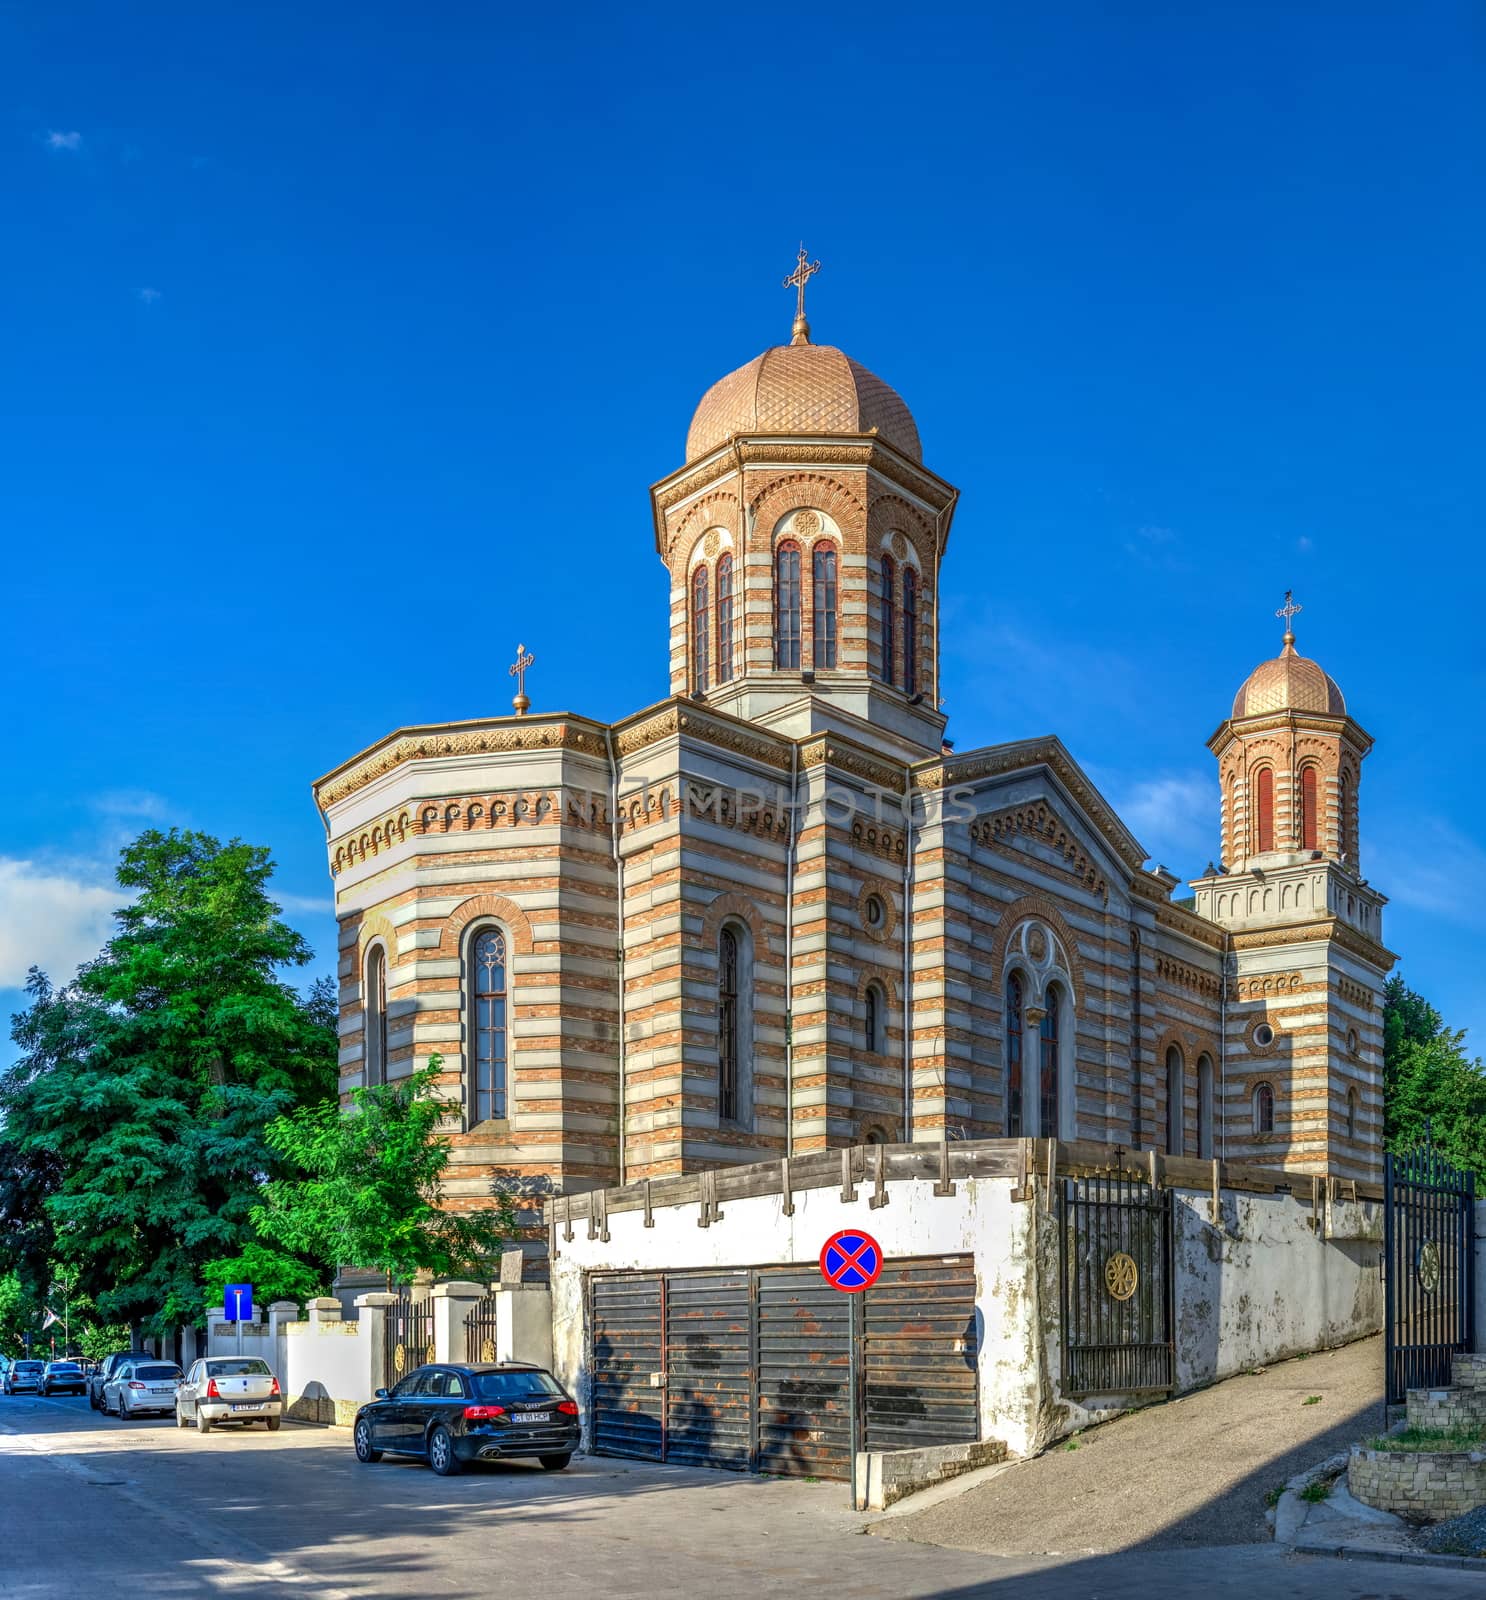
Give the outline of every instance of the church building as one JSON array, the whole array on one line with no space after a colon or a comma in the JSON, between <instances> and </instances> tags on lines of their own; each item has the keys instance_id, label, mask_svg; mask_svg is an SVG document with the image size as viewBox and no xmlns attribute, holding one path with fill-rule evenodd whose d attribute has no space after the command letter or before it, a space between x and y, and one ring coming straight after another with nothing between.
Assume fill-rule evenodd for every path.
<instances>
[{"instance_id":1,"label":"church building","mask_svg":"<svg viewBox=\"0 0 1486 1600\"><path fill-rule=\"evenodd\" d=\"M1298 652L1287 595L1280 653L1253 668L1208 740L1221 793L1213 866L1190 887L1147 865L1147 852L1055 736L952 750L940 706L941 569L955 532L960 492L932 470L905 399L848 354L811 339L801 253L793 337L711 384L694 410L681 462L649 490L655 548L670 592L669 697L616 722L529 708L520 646L514 714L396 730L316 782L340 922L341 1088L394 1080L439 1054L455 1152L450 1202L473 1206L502 1182L531 1199L849 1145L1032 1136L1231 1160L1373 1182L1382 1172L1382 895L1364 879L1358 844L1363 764L1372 746L1333 678Z\"/></svg>"}]
</instances>

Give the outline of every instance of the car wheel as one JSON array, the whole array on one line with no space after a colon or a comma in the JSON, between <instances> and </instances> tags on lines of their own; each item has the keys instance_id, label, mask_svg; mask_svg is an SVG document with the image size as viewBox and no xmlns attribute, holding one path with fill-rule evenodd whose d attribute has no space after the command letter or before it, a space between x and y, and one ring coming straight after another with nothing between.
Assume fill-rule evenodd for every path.
<instances>
[{"instance_id":1,"label":"car wheel","mask_svg":"<svg viewBox=\"0 0 1486 1600\"><path fill-rule=\"evenodd\" d=\"M463 1465L455 1453L451 1436L446 1428L439 1426L434 1430L429 1442L429 1463L435 1474L442 1476L450 1476L459 1475Z\"/></svg>"},{"instance_id":2,"label":"car wheel","mask_svg":"<svg viewBox=\"0 0 1486 1600\"><path fill-rule=\"evenodd\" d=\"M358 1461L364 1464L374 1464L382 1458L382 1451L373 1448L371 1431L368 1423L363 1420L356 1423L354 1434L355 1453Z\"/></svg>"},{"instance_id":3,"label":"car wheel","mask_svg":"<svg viewBox=\"0 0 1486 1600\"><path fill-rule=\"evenodd\" d=\"M541 1455L538 1459L542 1468L548 1471L559 1471L564 1469L569 1465L571 1458L571 1453Z\"/></svg>"},{"instance_id":4,"label":"car wheel","mask_svg":"<svg viewBox=\"0 0 1486 1600\"><path fill-rule=\"evenodd\" d=\"M204 1435L210 1433L213 1425L211 1420L198 1408L195 1420L195 1425L198 1433Z\"/></svg>"},{"instance_id":5,"label":"car wheel","mask_svg":"<svg viewBox=\"0 0 1486 1600\"><path fill-rule=\"evenodd\" d=\"M271 1432L279 1431L282 1419L279 1417L270 1417L266 1419L267 1430Z\"/></svg>"}]
</instances>

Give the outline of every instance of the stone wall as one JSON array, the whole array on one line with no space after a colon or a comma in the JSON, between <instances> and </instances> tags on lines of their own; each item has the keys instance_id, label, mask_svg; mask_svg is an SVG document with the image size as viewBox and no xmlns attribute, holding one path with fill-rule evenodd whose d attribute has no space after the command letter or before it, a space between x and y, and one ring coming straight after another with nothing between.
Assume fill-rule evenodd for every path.
<instances>
[{"instance_id":1,"label":"stone wall","mask_svg":"<svg viewBox=\"0 0 1486 1600\"><path fill-rule=\"evenodd\" d=\"M1389 1511L1413 1521L1438 1522L1464 1514L1486 1504L1486 1451L1438 1452L1385 1451L1354 1447L1348 1465L1348 1489L1355 1498L1374 1508Z\"/></svg>"}]
</instances>

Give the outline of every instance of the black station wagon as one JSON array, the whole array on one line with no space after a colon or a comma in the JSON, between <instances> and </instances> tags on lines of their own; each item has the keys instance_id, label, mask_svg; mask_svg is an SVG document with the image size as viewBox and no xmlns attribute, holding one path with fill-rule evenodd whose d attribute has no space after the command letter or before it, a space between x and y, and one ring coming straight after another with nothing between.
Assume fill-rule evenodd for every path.
<instances>
[{"instance_id":1,"label":"black station wagon","mask_svg":"<svg viewBox=\"0 0 1486 1600\"><path fill-rule=\"evenodd\" d=\"M481 1363L421 1366L359 1410L354 1423L354 1445L358 1461L373 1464L386 1452L423 1457L438 1475L455 1475L467 1462L510 1457L535 1457L545 1470L565 1469L580 1440L578 1406L550 1373L534 1365Z\"/></svg>"}]
</instances>

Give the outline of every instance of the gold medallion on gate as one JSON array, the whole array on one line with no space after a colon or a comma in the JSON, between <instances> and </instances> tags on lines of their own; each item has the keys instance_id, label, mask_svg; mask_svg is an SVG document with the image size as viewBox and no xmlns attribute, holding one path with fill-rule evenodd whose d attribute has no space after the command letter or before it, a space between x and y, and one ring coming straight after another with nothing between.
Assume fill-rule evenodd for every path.
<instances>
[{"instance_id":1,"label":"gold medallion on gate","mask_svg":"<svg viewBox=\"0 0 1486 1600\"><path fill-rule=\"evenodd\" d=\"M399 1343L395 1347L393 1359L394 1370L399 1377L403 1374L407 1361L406 1352L403 1344Z\"/></svg>"},{"instance_id":2,"label":"gold medallion on gate","mask_svg":"<svg viewBox=\"0 0 1486 1600\"><path fill-rule=\"evenodd\" d=\"M1125 1301L1132 1297L1137 1287L1139 1276L1137 1265L1133 1258L1125 1252L1116 1252L1107 1258L1104 1268L1104 1280L1106 1289L1110 1296L1119 1301Z\"/></svg>"},{"instance_id":3,"label":"gold medallion on gate","mask_svg":"<svg viewBox=\"0 0 1486 1600\"><path fill-rule=\"evenodd\" d=\"M487 1338L482 1342L480 1357L481 1363L494 1363L496 1358L494 1345L491 1339Z\"/></svg>"},{"instance_id":4,"label":"gold medallion on gate","mask_svg":"<svg viewBox=\"0 0 1486 1600\"><path fill-rule=\"evenodd\" d=\"M1419 1247L1416 1269L1419 1284L1426 1293L1432 1293L1439 1287L1441 1276L1441 1257L1438 1242L1429 1239Z\"/></svg>"}]
</instances>

